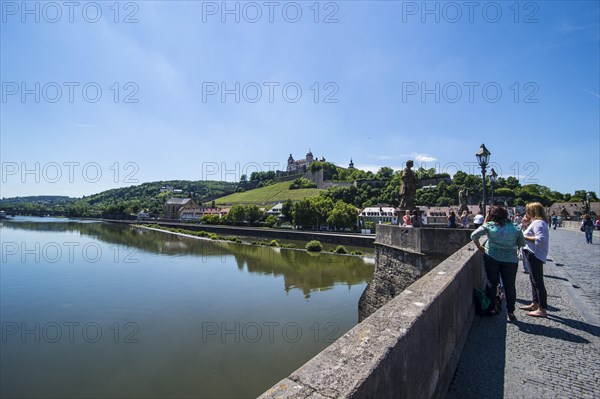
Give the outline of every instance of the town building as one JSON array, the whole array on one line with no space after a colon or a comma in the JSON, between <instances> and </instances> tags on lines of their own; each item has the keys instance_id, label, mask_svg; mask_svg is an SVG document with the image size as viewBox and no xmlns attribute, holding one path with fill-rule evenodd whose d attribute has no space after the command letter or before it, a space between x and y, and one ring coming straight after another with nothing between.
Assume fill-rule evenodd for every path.
<instances>
[{"instance_id":1,"label":"town building","mask_svg":"<svg viewBox=\"0 0 600 399\"><path fill-rule=\"evenodd\" d=\"M372 222L376 224L381 224L386 223L397 224L398 218L395 212L395 208L385 205L369 207L367 207L361 210L359 214L359 219L363 227L366 222Z\"/></svg>"},{"instance_id":2,"label":"town building","mask_svg":"<svg viewBox=\"0 0 600 399\"><path fill-rule=\"evenodd\" d=\"M163 208L164 214L165 219L181 219L181 213L186 210L198 208L197 204L190 198L179 198L171 197L165 204Z\"/></svg>"},{"instance_id":3,"label":"town building","mask_svg":"<svg viewBox=\"0 0 600 399\"><path fill-rule=\"evenodd\" d=\"M266 212L267 215L272 215L277 216L281 215L282 211L283 203L279 202L281 203L278 203Z\"/></svg>"},{"instance_id":4,"label":"town building","mask_svg":"<svg viewBox=\"0 0 600 399\"><path fill-rule=\"evenodd\" d=\"M208 215L216 215L221 218L230 212L230 208L225 208L213 207L209 208L203 207L197 207L193 208L182 209L179 215L179 219L183 221L197 221L201 220L203 216Z\"/></svg>"},{"instance_id":5,"label":"town building","mask_svg":"<svg viewBox=\"0 0 600 399\"><path fill-rule=\"evenodd\" d=\"M554 213L556 216L561 216L563 220L579 221L585 212L584 205L580 202L563 202L552 204L547 211L549 217ZM600 214L600 202L590 202L590 214L594 217Z\"/></svg>"}]
</instances>

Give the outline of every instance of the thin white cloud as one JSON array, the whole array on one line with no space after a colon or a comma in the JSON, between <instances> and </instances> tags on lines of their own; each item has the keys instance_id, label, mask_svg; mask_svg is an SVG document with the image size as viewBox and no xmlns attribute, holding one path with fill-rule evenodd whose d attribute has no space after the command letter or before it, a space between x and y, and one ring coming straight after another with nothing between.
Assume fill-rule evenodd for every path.
<instances>
[{"instance_id":1,"label":"thin white cloud","mask_svg":"<svg viewBox=\"0 0 600 399\"><path fill-rule=\"evenodd\" d=\"M400 154L400 157L412 159L419 162L434 162L438 160L437 158L431 155L422 153L412 152L413 153L405 154Z\"/></svg>"},{"instance_id":2,"label":"thin white cloud","mask_svg":"<svg viewBox=\"0 0 600 399\"><path fill-rule=\"evenodd\" d=\"M600 94L590 91L586 89L584 89L582 90L598 98L600 98Z\"/></svg>"},{"instance_id":3,"label":"thin white cloud","mask_svg":"<svg viewBox=\"0 0 600 399\"><path fill-rule=\"evenodd\" d=\"M383 161L392 160L401 160L405 161L409 159L419 162L423 163L434 162L438 160L437 158L431 155L422 153L413 152L406 154L400 154L396 156L382 155L377 155L372 158Z\"/></svg>"},{"instance_id":4,"label":"thin white cloud","mask_svg":"<svg viewBox=\"0 0 600 399\"><path fill-rule=\"evenodd\" d=\"M420 155L415 155L415 160L421 162L433 162L437 161L437 157L436 159L435 157L423 154L418 154Z\"/></svg>"},{"instance_id":5,"label":"thin white cloud","mask_svg":"<svg viewBox=\"0 0 600 399\"><path fill-rule=\"evenodd\" d=\"M587 26L583 25L578 26L576 25L571 24L568 22L563 22L561 25L556 28L560 33L565 34L569 34L574 32L581 31L587 29Z\"/></svg>"}]
</instances>

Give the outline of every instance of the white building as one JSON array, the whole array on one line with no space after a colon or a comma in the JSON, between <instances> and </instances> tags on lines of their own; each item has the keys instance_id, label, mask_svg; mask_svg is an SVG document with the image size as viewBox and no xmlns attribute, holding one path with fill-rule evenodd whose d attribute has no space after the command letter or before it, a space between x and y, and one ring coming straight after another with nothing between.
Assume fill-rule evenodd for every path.
<instances>
[{"instance_id":1,"label":"white building","mask_svg":"<svg viewBox=\"0 0 600 399\"><path fill-rule=\"evenodd\" d=\"M266 212L268 216L269 215L279 216L282 212L283 203L279 203Z\"/></svg>"},{"instance_id":2,"label":"white building","mask_svg":"<svg viewBox=\"0 0 600 399\"><path fill-rule=\"evenodd\" d=\"M377 206L373 207L369 207L365 208L359 213L359 218L363 227L365 222L372 222L376 224L386 223L397 224L398 218L394 213L395 208L387 206Z\"/></svg>"}]
</instances>

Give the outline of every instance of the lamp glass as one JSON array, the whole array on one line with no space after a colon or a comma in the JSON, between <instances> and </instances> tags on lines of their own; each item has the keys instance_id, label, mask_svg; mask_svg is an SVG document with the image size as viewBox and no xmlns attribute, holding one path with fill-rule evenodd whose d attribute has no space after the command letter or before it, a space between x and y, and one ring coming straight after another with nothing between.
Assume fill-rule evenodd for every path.
<instances>
[{"instance_id":1,"label":"lamp glass","mask_svg":"<svg viewBox=\"0 0 600 399\"><path fill-rule=\"evenodd\" d=\"M489 159L489 158L491 154L487 149L484 144L482 144L478 152L475 154L477 158L478 162L481 167L484 167L488 165Z\"/></svg>"}]
</instances>

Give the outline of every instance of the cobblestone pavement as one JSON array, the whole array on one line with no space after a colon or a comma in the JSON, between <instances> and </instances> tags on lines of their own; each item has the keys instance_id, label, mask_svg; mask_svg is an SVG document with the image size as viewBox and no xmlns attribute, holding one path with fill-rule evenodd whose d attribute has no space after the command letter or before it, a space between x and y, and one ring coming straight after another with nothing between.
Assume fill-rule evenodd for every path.
<instances>
[{"instance_id":1,"label":"cobblestone pavement","mask_svg":"<svg viewBox=\"0 0 600 399\"><path fill-rule=\"evenodd\" d=\"M475 317L453 381L446 399L463 398L600 398L600 240L594 235L594 245L586 244L584 236L581 232L560 229L551 231L549 261L544 267L549 306L547 319L527 317L519 308L515 313L519 320L507 324L505 310L501 315L490 317ZM528 275L522 272L521 264L517 276L517 306L530 303L531 291Z\"/></svg>"}]
</instances>

